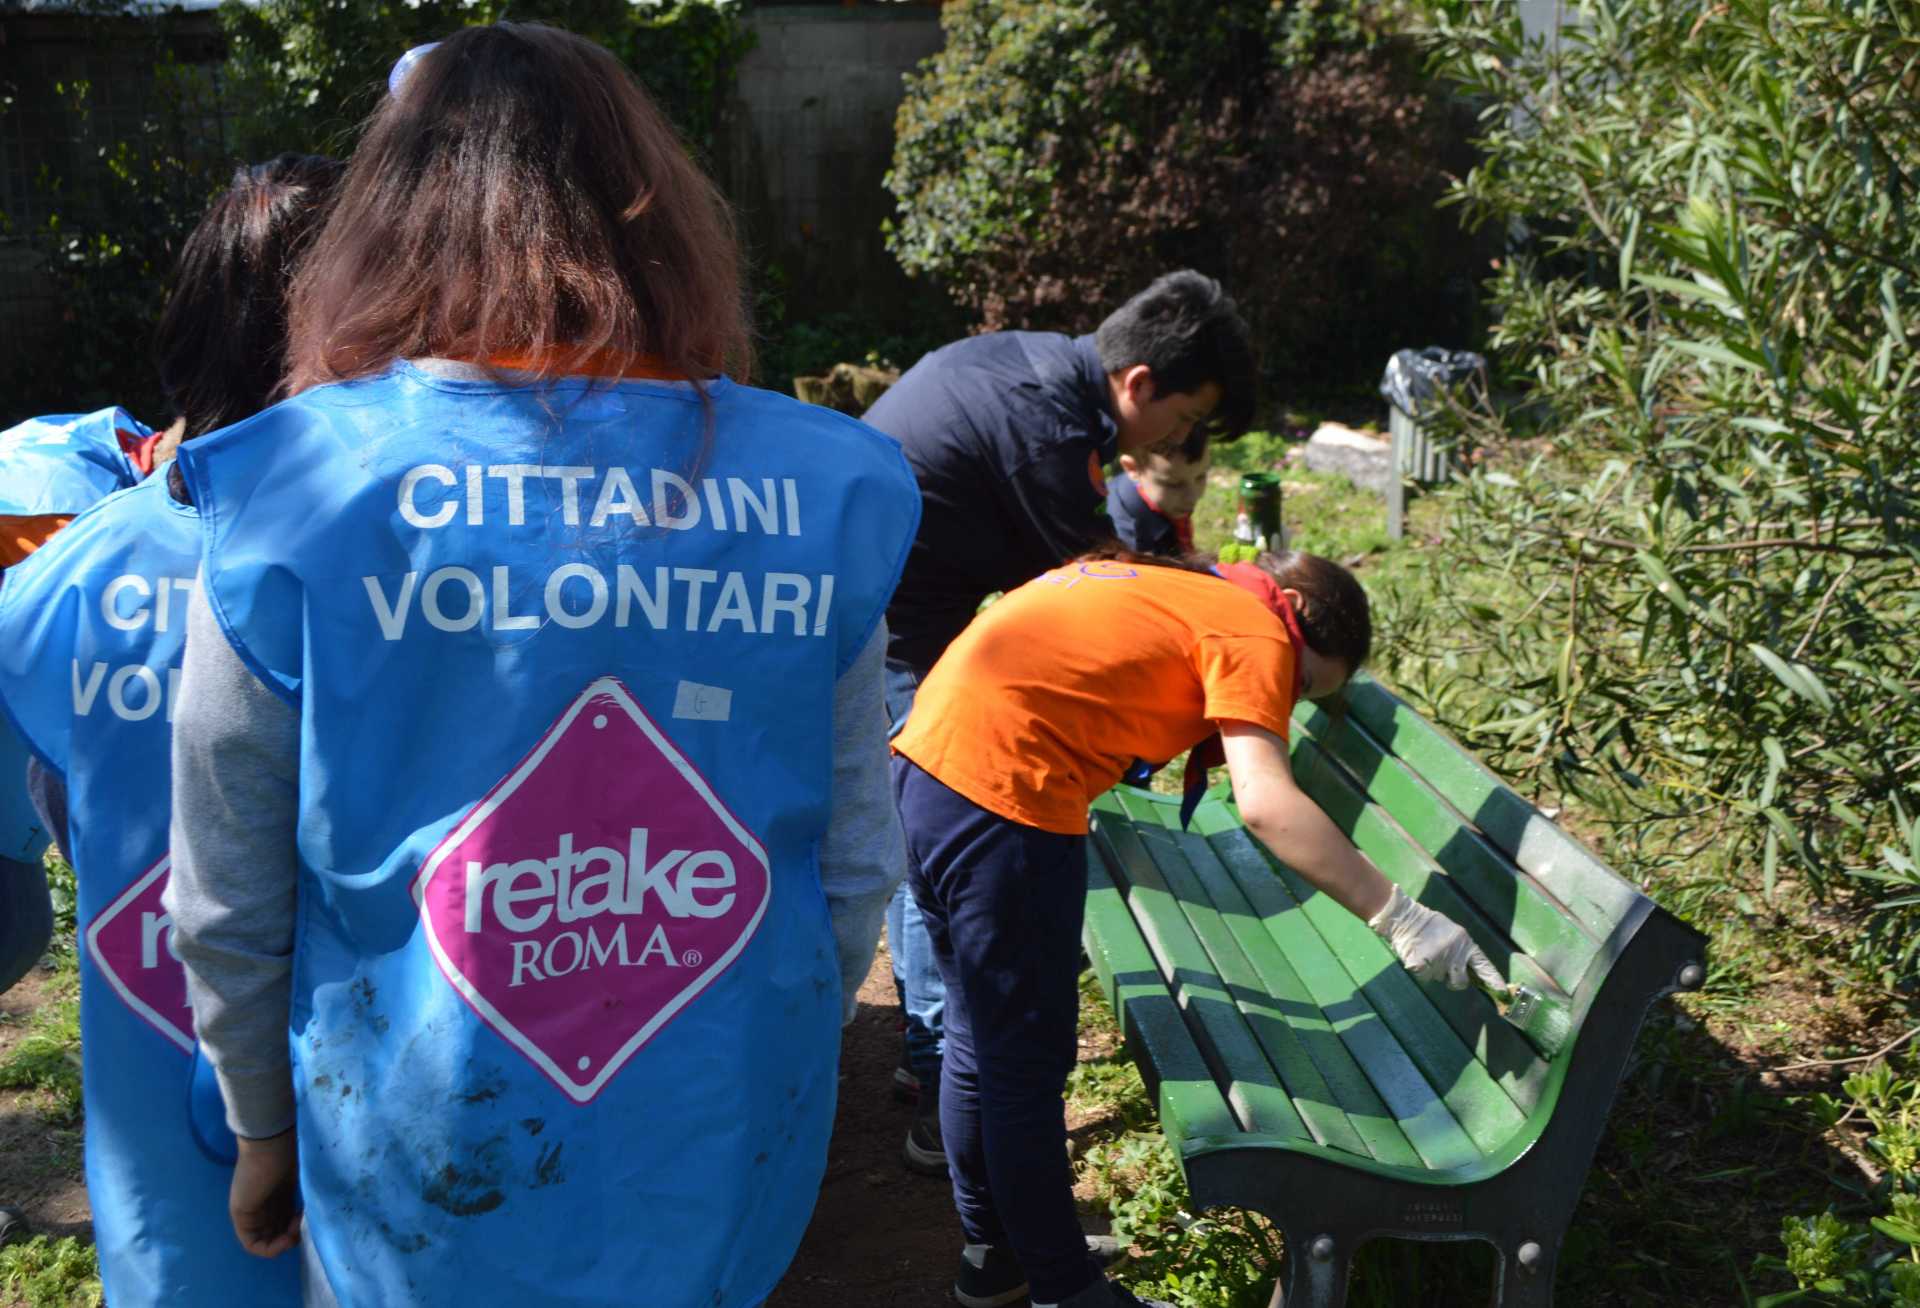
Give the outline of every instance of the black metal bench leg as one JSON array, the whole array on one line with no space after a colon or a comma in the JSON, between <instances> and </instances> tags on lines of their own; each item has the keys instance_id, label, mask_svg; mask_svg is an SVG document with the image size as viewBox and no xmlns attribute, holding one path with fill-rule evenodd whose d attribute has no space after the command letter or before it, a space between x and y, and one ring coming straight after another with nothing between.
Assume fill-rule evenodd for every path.
<instances>
[{"instance_id":1,"label":"black metal bench leg","mask_svg":"<svg viewBox=\"0 0 1920 1308\"><path fill-rule=\"evenodd\" d=\"M1551 1308L1558 1242L1523 1240L1500 1248L1495 1281L1495 1308Z\"/></svg>"},{"instance_id":2,"label":"black metal bench leg","mask_svg":"<svg viewBox=\"0 0 1920 1308\"><path fill-rule=\"evenodd\" d=\"M1351 1264L1355 1248L1353 1242L1323 1232L1297 1241L1290 1231L1286 1237L1286 1255L1280 1280L1276 1286L1269 1308L1346 1308Z\"/></svg>"}]
</instances>

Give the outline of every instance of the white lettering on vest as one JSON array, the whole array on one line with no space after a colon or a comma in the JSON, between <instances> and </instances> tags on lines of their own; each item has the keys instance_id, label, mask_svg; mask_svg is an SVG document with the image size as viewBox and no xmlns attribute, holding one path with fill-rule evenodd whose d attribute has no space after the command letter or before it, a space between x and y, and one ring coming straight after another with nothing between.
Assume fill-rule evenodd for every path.
<instances>
[{"instance_id":1,"label":"white lettering on vest","mask_svg":"<svg viewBox=\"0 0 1920 1308\"><path fill-rule=\"evenodd\" d=\"M492 570L492 627L496 630L523 630L536 628L539 624L538 616L531 614L514 615L511 611L510 569L504 565L495 565Z\"/></svg>"},{"instance_id":2,"label":"white lettering on vest","mask_svg":"<svg viewBox=\"0 0 1920 1308\"><path fill-rule=\"evenodd\" d=\"M180 671L178 667L159 669L140 664L122 665L116 668L98 660L83 667L79 660L72 660L70 668L72 706L75 717L88 717L103 700L108 711L124 721L137 722L146 720L164 708L166 720L171 721L179 693Z\"/></svg>"},{"instance_id":3,"label":"white lettering on vest","mask_svg":"<svg viewBox=\"0 0 1920 1308\"><path fill-rule=\"evenodd\" d=\"M637 470L622 466L508 464L452 466L430 462L405 469L395 486L399 517L410 526L424 530L485 525L488 487L494 485L504 500L508 527L528 524L528 494L554 493L541 483L558 482L559 517L566 526L602 527L622 517L636 526L654 525L673 530L693 530L703 525L720 533L757 531L768 536L801 535L800 494L794 478L705 477L691 483L678 472L658 468ZM650 487L651 516L642 502L641 483Z\"/></svg>"},{"instance_id":4,"label":"white lettering on vest","mask_svg":"<svg viewBox=\"0 0 1920 1308\"><path fill-rule=\"evenodd\" d=\"M468 569L461 567L443 567L428 575L423 586L421 602L423 614L431 625L445 631L457 633L472 629L482 618L485 605L484 593L478 576ZM446 582L455 582L467 593L467 610L457 617L447 616L439 599Z\"/></svg>"},{"instance_id":5,"label":"white lettering on vest","mask_svg":"<svg viewBox=\"0 0 1920 1308\"><path fill-rule=\"evenodd\" d=\"M148 971L159 966L159 949L162 941L169 956L177 961L179 956L175 947L170 914L147 911L141 914L141 968Z\"/></svg>"},{"instance_id":6,"label":"white lettering on vest","mask_svg":"<svg viewBox=\"0 0 1920 1308\"><path fill-rule=\"evenodd\" d=\"M676 530L689 530L698 525L701 519L701 505L690 484L674 473L656 468L652 473L653 514L655 523L661 527Z\"/></svg>"},{"instance_id":7,"label":"white lettering on vest","mask_svg":"<svg viewBox=\"0 0 1920 1308\"><path fill-rule=\"evenodd\" d=\"M108 625L119 631L136 631L151 623L155 631L166 632L173 628L174 596L178 593L190 593L196 584L196 579L171 577L148 578L130 574L115 577L103 587L99 601L101 616ZM133 597L130 605L124 600L129 594Z\"/></svg>"},{"instance_id":8,"label":"white lettering on vest","mask_svg":"<svg viewBox=\"0 0 1920 1308\"><path fill-rule=\"evenodd\" d=\"M731 629L748 636L826 637L836 582L834 574L720 572L712 569L656 566L649 574L628 564L618 564L612 579L590 563L563 563L540 577L519 579L512 565L493 564L486 584L469 568L447 565L422 576L412 570L396 577L364 576L361 580L383 640L404 640L416 607L430 627L461 634L484 624L494 632L524 631L541 625L537 613L513 611L514 596L527 605L537 593L545 620L571 630L611 621L614 626L715 633ZM75 697L88 694L75 671Z\"/></svg>"},{"instance_id":9,"label":"white lettering on vest","mask_svg":"<svg viewBox=\"0 0 1920 1308\"><path fill-rule=\"evenodd\" d=\"M398 510L403 521L416 528L431 529L444 526L451 521L456 509L453 499L444 500L439 509L430 515L422 514L416 504L415 497L418 485L423 480L432 479L448 486L456 485L457 480L451 469L439 464L428 464L410 469L402 478L398 492Z\"/></svg>"},{"instance_id":10,"label":"white lettering on vest","mask_svg":"<svg viewBox=\"0 0 1920 1308\"><path fill-rule=\"evenodd\" d=\"M650 862L648 828L633 827L626 853L603 845L575 851L572 832L560 834L554 856L487 863L469 859L465 865L464 930L479 934L492 921L514 935L538 930L552 918L568 925L606 915L636 917L647 915L649 894L659 910L675 920L720 918L732 909L736 899L737 871L730 855L721 850L668 849Z\"/></svg>"},{"instance_id":11,"label":"white lettering on vest","mask_svg":"<svg viewBox=\"0 0 1920 1308\"><path fill-rule=\"evenodd\" d=\"M561 566L549 575L545 589L545 607L549 619L560 626L571 629L581 629L597 623L608 608L608 590L605 578L599 571L585 564L574 563ZM577 578L587 583L590 597L587 608L579 613L570 612L562 602L565 582Z\"/></svg>"}]
</instances>

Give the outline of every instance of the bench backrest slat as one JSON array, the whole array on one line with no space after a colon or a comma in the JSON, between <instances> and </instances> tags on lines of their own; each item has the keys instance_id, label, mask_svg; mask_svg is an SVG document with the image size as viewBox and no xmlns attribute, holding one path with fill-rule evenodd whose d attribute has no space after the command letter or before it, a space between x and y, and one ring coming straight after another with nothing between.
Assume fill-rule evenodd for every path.
<instances>
[{"instance_id":1,"label":"bench backrest slat","mask_svg":"<svg viewBox=\"0 0 1920 1308\"><path fill-rule=\"evenodd\" d=\"M1524 981L1564 1002L1568 994L1526 954L1519 953L1443 871L1375 804L1365 798L1349 775L1334 765L1310 738L1297 744L1293 760L1297 781L1379 870L1414 898L1466 927L1489 957L1513 980ZM1450 1026L1494 1073L1508 1094L1523 1111L1531 1111L1547 1081L1549 1068L1525 1038L1499 1015L1490 1001L1476 991L1450 992L1441 987L1429 987L1429 998ZM1238 825L1229 809L1226 819Z\"/></svg>"},{"instance_id":2,"label":"bench backrest slat","mask_svg":"<svg viewBox=\"0 0 1920 1308\"><path fill-rule=\"evenodd\" d=\"M1602 937L1631 910L1640 893L1466 752L1458 743L1368 676L1355 677L1344 695L1347 713L1363 725L1375 739L1407 764L1527 873L1551 891Z\"/></svg>"},{"instance_id":3,"label":"bench backrest slat","mask_svg":"<svg viewBox=\"0 0 1920 1308\"><path fill-rule=\"evenodd\" d=\"M1599 950L1600 938L1540 884L1521 870L1497 847L1351 717L1316 711L1295 716L1295 738L1311 739L1361 783L1370 799L1450 876L1458 889L1564 990L1573 989ZM1494 953L1494 961L1507 971L1507 960Z\"/></svg>"},{"instance_id":4,"label":"bench backrest slat","mask_svg":"<svg viewBox=\"0 0 1920 1308\"><path fill-rule=\"evenodd\" d=\"M1230 1138L1241 1130L1166 988L1164 981L1098 851L1090 849L1086 913L1088 950L1113 1012L1122 1021L1127 1040L1136 1046L1140 1063L1157 1078L1157 1101L1163 1128L1177 1149L1188 1139Z\"/></svg>"}]
</instances>

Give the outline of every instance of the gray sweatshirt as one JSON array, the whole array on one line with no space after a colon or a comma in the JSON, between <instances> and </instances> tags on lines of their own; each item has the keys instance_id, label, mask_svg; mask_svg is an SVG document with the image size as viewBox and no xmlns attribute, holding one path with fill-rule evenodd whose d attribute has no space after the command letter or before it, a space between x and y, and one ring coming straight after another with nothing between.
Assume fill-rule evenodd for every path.
<instances>
[{"instance_id":1,"label":"gray sweatshirt","mask_svg":"<svg viewBox=\"0 0 1920 1308\"><path fill-rule=\"evenodd\" d=\"M258 681L230 645L198 587L190 603L184 666L173 731L172 870L164 899L187 980L200 1045L219 1079L231 1128L240 1136L261 1139L292 1127L295 1115L288 1033L297 876L299 723L296 711ZM888 633L883 623L835 686L832 812L818 861L837 943L846 1020L854 1013L854 997L872 962L885 907L905 865L904 844L889 785L882 667Z\"/></svg>"}]
</instances>

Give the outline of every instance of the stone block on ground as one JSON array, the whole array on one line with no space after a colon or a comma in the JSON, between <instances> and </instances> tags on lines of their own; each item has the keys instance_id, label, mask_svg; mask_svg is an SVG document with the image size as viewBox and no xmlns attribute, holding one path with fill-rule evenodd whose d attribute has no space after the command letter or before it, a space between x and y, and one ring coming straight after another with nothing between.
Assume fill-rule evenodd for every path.
<instances>
[{"instance_id":1,"label":"stone block on ground","mask_svg":"<svg viewBox=\"0 0 1920 1308\"><path fill-rule=\"evenodd\" d=\"M1340 474L1358 487L1376 493L1384 494L1393 476L1391 442L1385 439L1335 423L1324 423L1316 430L1305 447L1305 464L1311 471Z\"/></svg>"},{"instance_id":2,"label":"stone block on ground","mask_svg":"<svg viewBox=\"0 0 1920 1308\"><path fill-rule=\"evenodd\" d=\"M823 376L793 378L795 393L803 401L822 405L857 417L865 413L900 377L900 370L839 363Z\"/></svg>"}]
</instances>

